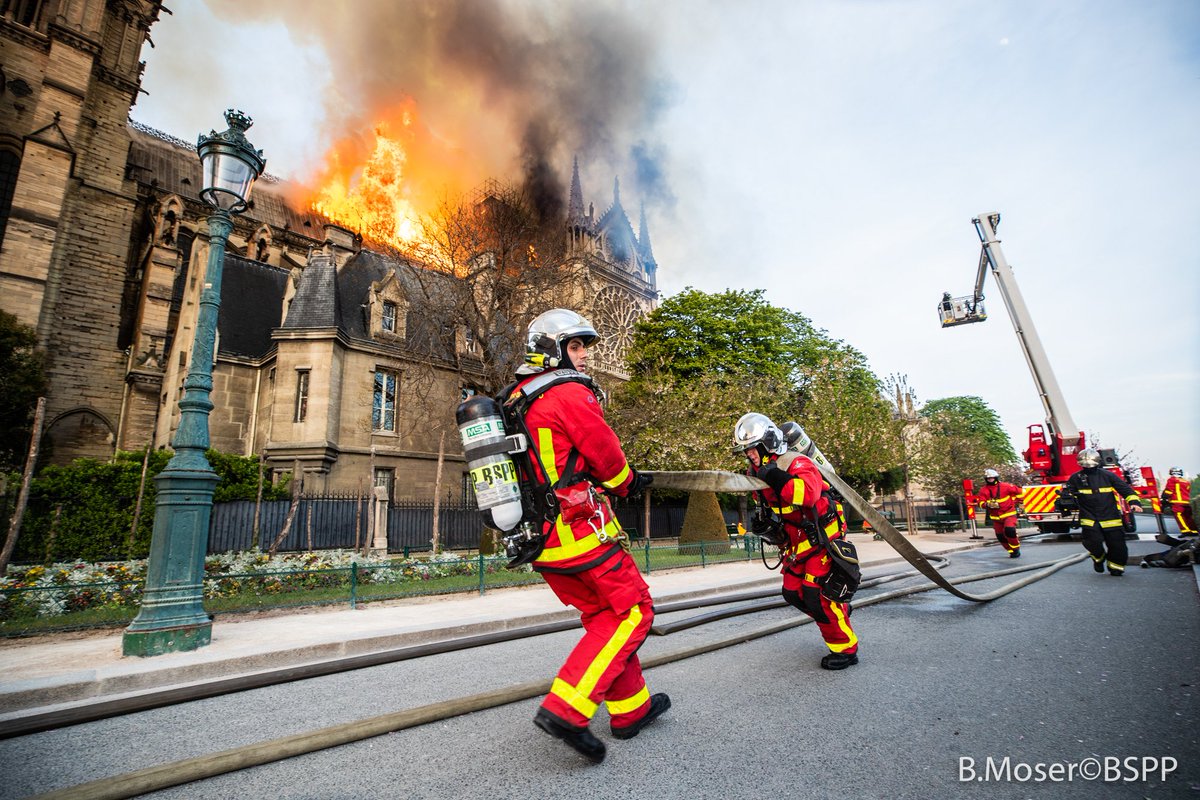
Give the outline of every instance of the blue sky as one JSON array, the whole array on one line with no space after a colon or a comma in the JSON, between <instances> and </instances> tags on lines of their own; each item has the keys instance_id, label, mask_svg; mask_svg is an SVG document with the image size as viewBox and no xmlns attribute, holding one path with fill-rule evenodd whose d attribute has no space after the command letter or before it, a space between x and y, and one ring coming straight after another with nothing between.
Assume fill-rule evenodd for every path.
<instances>
[{"instance_id":1,"label":"blue sky","mask_svg":"<svg viewBox=\"0 0 1200 800\"><path fill-rule=\"evenodd\" d=\"M661 290L765 288L770 301L797 310L864 353L878 375L905 374L921 400L964 394L979 395L998 411L1018 450L1024 446L1026 425L1043 421L1043 411L998 293L988 277L991 318L982 324L941 331L934 310L943 290L965 295L972 286L980 246L970 220L984 210L1001 212L1000 236L1075 421L1097 441L1163 473L1173 464L1200 473L1200 257L1189 236L1200 213L1200 4L1192 2L707 2L601 3L641 33L651 111L633 118L623 136L652 146L671 198L651 197L648 210ZM338 70L347 47L360 34L349 11L338 15L339 39L279 20L314 16L309 0L275 1L257 14L216 0L179 5L157 25L135 118L183 138L220 126L222 109L237 105L257 119L251 136L277 175L302 176L321 155L342 111L355 105L354 71ZM633 211L639 198L630 163L619 156L585 159L585 195L603 209L619 172L625 206ZM568 46L579 32L564 24L557 32Z\"/></svg>"}]
</instances>

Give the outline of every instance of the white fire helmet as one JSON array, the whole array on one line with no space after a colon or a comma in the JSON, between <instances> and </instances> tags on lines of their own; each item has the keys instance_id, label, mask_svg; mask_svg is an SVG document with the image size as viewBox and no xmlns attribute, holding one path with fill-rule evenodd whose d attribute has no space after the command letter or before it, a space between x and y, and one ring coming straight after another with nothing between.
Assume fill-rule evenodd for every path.
<instances>
[{"instance_id":1,"label":"white fire helmet","mask_svg":"<svg viewBox=\"0 0 1200 800\"><path fill-rule=\"evenodd\" d=\"M780 455L787 451L787 443L781 430L766 415L751 412L742 416L734 426L734 455L743 455L752 448L761 445L760 455L764 456L770 454Z\"/></svg>"},{"instance_id":2,"label":"white fire helmet","mask_svg":"<svg viewBox=\"0 0 1200 800\"><path fill-rule=\"evenodd\" d=\"M1178 467L1171 467L1168 475L1183 478L1183 472L1182 468Z\"/></svg>"},{"instance_id":3,"label":"white fire helmet","mask_svg":"<svg viewBox=\"0 0 1200 800\"><path fill-rule=\"evenodd\" d=\"M1000 476L997 470L990 468L984 470L984 474L985 480L991 480L993 479L998 480Z\"/></svg>"},{"instance_id":4,"label":"white fire helmet","mask_svg":"<svg viewBox=\"0 0 1200 800\"><path fill-rule=\"evenodd\" d=\"M1098 451L1092 448L1086 448L1078 452L1077 458L1079 465L1083 468L1093 468L1098 467L1101 463L1101 458Z\"/></svg>"},{"instance_id":5,"label":"white fire helmet","mask_svg":"<svg viewBox=\"0 0 1200 800\"><path fill-rule=\"evenodd\" d=\"M580 338L588 347L600 337L588 319L573 311L559 308L543 312L531 322L527 330L525 363L515 371L520 375L531 375L550 369L572 366L566 351L566 345L571 339Z\"/></svg>"}]
</instances>

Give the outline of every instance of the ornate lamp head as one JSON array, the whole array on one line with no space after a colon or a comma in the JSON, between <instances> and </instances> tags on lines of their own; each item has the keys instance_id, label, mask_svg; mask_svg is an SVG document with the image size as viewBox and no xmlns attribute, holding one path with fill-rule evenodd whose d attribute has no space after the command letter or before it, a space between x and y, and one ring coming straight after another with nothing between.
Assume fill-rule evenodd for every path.
<instances>
[{"instance_id":1,"label":"ornate lamp head","mask_svg":"<svg viewBox=\"0 0 1200 800\"><path fill-rule=\"evenodd\" d=\"M245 210L253 184L262 173L266 163L261 150L256 150L244 134L252 125L252 119L239 110L231 109L226 111L225 116L229 128L223 132L211 131L208 136L200 136L197 145L198 154L202 163L203 183L200 196L210 206L235 214Z\"/></svg>"}]
</instances>

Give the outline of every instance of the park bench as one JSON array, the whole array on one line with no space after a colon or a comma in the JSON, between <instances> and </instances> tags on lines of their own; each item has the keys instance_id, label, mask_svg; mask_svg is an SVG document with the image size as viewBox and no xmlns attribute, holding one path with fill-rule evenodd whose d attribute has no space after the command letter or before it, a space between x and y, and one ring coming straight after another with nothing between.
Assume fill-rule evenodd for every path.
<instances>
[{"instance_id":1,"label":"park bench","mask_svg":"<svg viewBox=\"0 0 1200 800\"><path fill-rule=\"evenodd\" d=\"M944 533L958 528L961 523L961 519L955 512L945 509L935 509L929 522L934 531L938 533Z\"/></svg>"}]
</instances>

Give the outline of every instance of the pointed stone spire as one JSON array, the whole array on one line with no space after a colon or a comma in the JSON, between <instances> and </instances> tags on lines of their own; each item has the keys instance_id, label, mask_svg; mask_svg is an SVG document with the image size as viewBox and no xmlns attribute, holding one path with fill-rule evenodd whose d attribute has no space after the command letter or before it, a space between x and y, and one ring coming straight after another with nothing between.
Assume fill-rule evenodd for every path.
<instances>
[{"instance_id":1,"label":"pointed stone spire","mask_svg":"<svg viewBox=\"0 0 1200 800\"><path fill-rule=\"evenodd\" d=\"M638 239L639 247L644 261L649 264L656 264L652 250L649 232L644 201L642 201L640 209L640 221Z\"/></svg>"},{"instance_id":2,"label":"pointed stone spire","mask_svg":"<svg viewBox=\"0 0 1200 800\"><path fill-rule=\"evenodd\" d=\"M619 208L621 204L620 201L620 192L619 177L614 177L613 202L613 208Z\"/></svg>"},{"instance_id":3,"label":"pointed stone spire","mask_svg":"<svg viewBox=\"0 0 1200 800\"><path fill-rule=\"evenodd\" d=\"M567 216L569 221L575 222L583 218L584 212L581 184L579 175L578 160L577 155L574 159L573 172L570 190L568 211Z\"/></svg>"}]
</instances>

